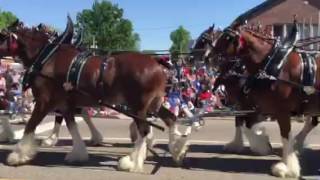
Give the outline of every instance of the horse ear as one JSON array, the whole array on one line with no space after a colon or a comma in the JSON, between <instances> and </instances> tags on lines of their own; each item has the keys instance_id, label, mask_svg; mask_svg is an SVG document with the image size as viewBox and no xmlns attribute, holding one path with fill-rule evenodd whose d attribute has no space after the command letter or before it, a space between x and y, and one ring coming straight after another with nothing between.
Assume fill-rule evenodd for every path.
<instances>
[{"instance_id":1,"label":"horse ear","mask_svg":"<svg viewBox=\"0 0 320 180\"><path fill-rule=\"evenodd\" d=\"M215 26L214 22L211 27L212 30L214 30Z\"/></svg>"},{"instance_id":2,"label":"horse ear","mask_svg":"<svg viewBox=\"0 0 320 180\"><path fill-rule=\"evenodd\" d=\"M14 30L18 28L19 26L20 28L22 24L23 25L22 21L21 23L19 19L16 19L12 24L7 27L8 30Z\"/></svg>"},{"instance_id":3,"label":"horse ear","mask_svg":"<svg viewBox=\"0 0 320 180\"><path fill-rule=\"evenodd\" d=\"M214 32L214 29L215 25L213 23L213 25L209 27L208 31L209 33Z\"/></svg>"}]
</instances>

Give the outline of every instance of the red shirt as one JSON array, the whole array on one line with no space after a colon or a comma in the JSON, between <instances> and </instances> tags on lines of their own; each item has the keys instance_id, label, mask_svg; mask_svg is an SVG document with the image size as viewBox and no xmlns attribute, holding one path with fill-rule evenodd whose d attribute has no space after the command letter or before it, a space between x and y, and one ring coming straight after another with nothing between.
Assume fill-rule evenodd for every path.
<instances>
[{"instance_id":1,"label":"red shirt","mask_svg":"<svg viewBox=\"0 0 320 180\"><path fill-rule=\"evenodd\" d=\"M204 91L206 92L202 92L199 96L199 99L202 100L210 100L212 96L212 93L208 91Z\"/></svg>"}]
</instances>

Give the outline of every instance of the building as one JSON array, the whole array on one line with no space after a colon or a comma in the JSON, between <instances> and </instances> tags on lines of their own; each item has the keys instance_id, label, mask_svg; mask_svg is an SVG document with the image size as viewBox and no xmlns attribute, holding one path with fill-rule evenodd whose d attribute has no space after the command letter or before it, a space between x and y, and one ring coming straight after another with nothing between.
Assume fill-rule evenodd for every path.
<instances>
[{"instance_id":1,"label":"building","mask_svg":"<svg viewBox=\"0 0 320 180\"><path fill-rule=\"evenodd\" d=\"M291 29L294 15L297 15L297 19L299 24L300 39L303 39L311 37L320 36L320 0L267 0L259 5L251 9L245 13L245 15L248 21L248 24L261 24L262 27L269 29L272 35L277 36L281 38L285 37Z\"/></svg>"}]
</instances>

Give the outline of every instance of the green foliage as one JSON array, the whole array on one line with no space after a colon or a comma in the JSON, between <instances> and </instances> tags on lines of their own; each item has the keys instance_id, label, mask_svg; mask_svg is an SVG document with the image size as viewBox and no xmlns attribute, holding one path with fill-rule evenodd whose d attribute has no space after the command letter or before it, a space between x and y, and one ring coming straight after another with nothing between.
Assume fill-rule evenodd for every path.
<instances>
[{"instance_id":1,"label":"green foliage","mask_svg":"<svg viewBox=\"0 0 320 180\"><path fill-rule=\"evenodd\" d=\"M93 44L94 38L98 47L99 48L109 50L139 50L139 43L140 39L138 34L133 32L133 26L130 20L123 18L123 9L119 8L117 5L105 0L99 1L96 0L93 4L91 9L86 9L81 12L77 14L77 23L76 27L80 27L80 26L84 28L84 44L88 46L88 47Z\"/></svg>"},{"instance_id":2,"label":"green foliage","mask_svg":"<svg viewBox=\"0 0 320 180\"><path fill-rule=\"evenodd\" d=\"M185 53L189 51L188 46L189 43L191 39L190 32L185 29L181 26L179 26L179 28L172 32L171 31L170 38L172 42L172 45L170 49L171 55L172 53L175 57L177 53Z\"/></svg>"},{"instance_id":3,"label":"green foliage","mask_svg":"<svg viewBox=\"0 0 320 180\"><path fill-rule=\"evenodd\" d=\"M16 22L17 17L13 14L11 12L5 11L1 11L0 9L0 30L7 27L13 23L15 20Z\"/></svg>"}]
</instances>

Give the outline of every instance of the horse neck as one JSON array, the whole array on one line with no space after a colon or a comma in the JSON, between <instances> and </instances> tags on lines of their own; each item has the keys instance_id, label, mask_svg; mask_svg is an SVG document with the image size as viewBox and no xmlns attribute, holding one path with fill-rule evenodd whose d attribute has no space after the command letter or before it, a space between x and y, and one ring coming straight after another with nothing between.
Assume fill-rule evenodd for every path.
<instances>
[{"instance_id":1,"label":"horse neck","mask_svg":"<svg viewBox=\"0 0 320 180\"><path fill-rule=\"evenodd\" d=\"M260 69L265 63L264 61L268 55L272 48L272 45L263 40L260 39L247 32L245 32L241 34L245 41L245 46L241 52L239 53L243 54L240 56L243 60L246 67L249 73L252 74L257 73Z\"/></svg>"},{"instance_id":2,"label":"horse neck","mask_svg":"<svg viewBox=\"0 0 320 180\"><path fill-rule=\"evenodd\" d=\"M22 61L25 67L29 67L33 64L36 59L36 58L39 54L41 50L46 44L46 42L45 41L41 42L39 41L40 42L35 42L21 43L20 41L19 46L23 48L19 48L19 55L18 55Z\"/></svg>"}]
</instances>

